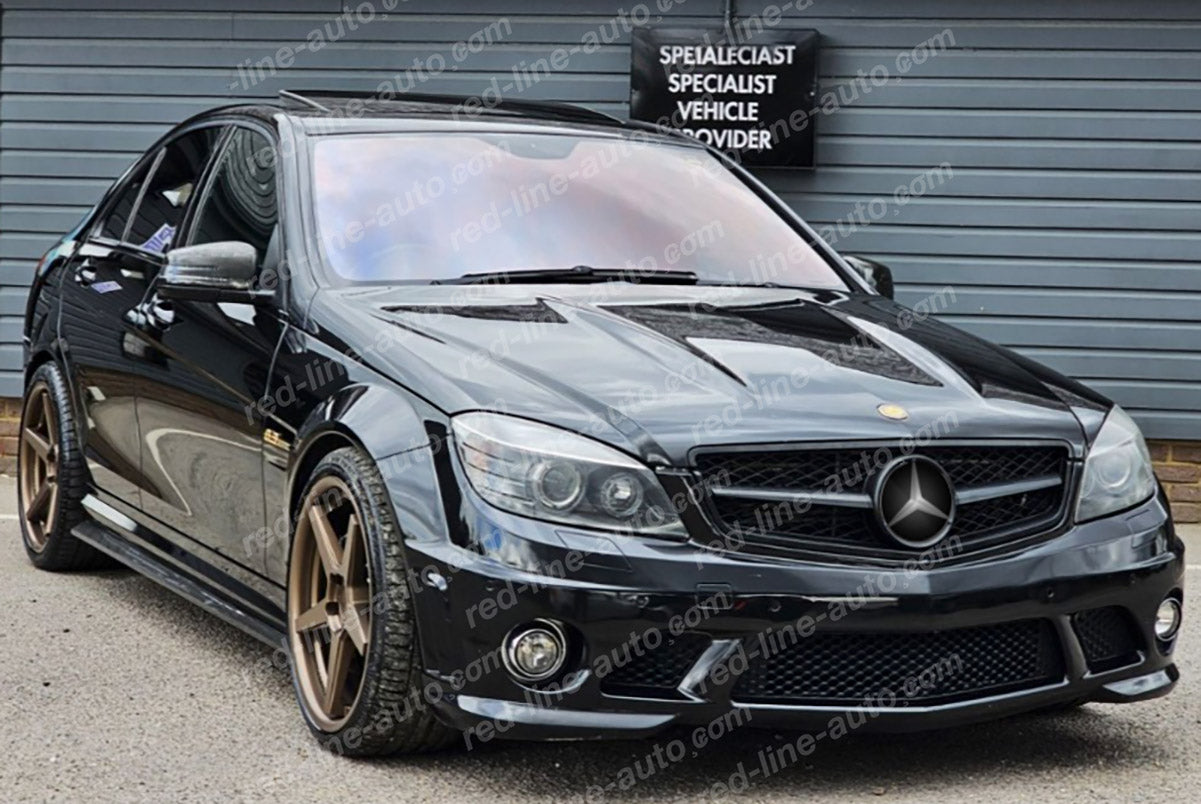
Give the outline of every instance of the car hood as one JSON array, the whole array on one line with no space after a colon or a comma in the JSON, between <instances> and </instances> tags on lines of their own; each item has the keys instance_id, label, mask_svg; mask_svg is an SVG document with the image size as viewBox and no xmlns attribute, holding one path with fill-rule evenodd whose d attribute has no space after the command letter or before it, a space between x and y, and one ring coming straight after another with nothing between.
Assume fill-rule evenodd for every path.
<instances>
[{"instance_id":1,"label":"car hood","mask_svg":"<svg viewBox=\"0 0 1201 804\"><path fill-rule=\"evenodd\" d=\"M962 438L1062 439L1078 454L1110 403L1079 384L1004 349L877 296L777 288L679 287L611 283L598 285L419 286L323 291L321 301L364 361L447 412L492 408L585 432L655 462L680 463L695 446L827 440Z\"/></svg>"}]
</instances>

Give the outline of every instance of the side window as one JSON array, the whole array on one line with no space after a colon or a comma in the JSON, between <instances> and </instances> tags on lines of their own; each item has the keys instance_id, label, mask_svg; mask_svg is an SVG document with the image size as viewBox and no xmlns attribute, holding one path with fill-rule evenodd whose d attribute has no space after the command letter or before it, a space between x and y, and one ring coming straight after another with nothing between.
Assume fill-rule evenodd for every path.
<instances>
[{"instance_id":1,"label":"side window","mask_svg":"<svg viewBox=\"0 0 1201 804\"><path fill-rule=\"evenodd\" d=\"M156 160L152 158L145 161L137 170L118 198L115 204L108 213L99 231L101 237L117 241L121 240L129 223L130 217L148 173Z\"/></svg>"},{"instance_id":2,"label":"side window","mask_svg":"<svg viewBox=\"0 0 1201 804\"><path fill-rule=\"evenodd\" d=\"M242 241L254 246L258 255L260 271L265 265L274 268L278 258L279 243L276 234L278 215L275 178L276 164L276 151L270 140L259 132L245 128L237 128L230 137L197 212L190 241L192 245L223 241Z\"/></svg>"},{"instance_id":3,"label":"side window","mask_svg":"<svg viewBox=\"0 0 1201 804\"><path fill-rule=\"evenodd\" d=\"M164 253L170 248L173 238L222 129L221 127L208 127L192 131L174 140L165 147L165 152L149 181L124 240L132 245L157 253Z\"/></svg>"}]
</instances>

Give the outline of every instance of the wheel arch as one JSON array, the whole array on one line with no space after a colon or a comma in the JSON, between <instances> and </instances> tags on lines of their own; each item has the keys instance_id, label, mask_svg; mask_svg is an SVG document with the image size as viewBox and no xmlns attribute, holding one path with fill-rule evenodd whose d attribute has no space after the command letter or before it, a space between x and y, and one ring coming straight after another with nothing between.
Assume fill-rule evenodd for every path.
<instances>
[{"instance_id":1,"label":"wheel arch","mask_svg":"<svg viewBox=\"0 0 1201 804\"><path fill-rule=\"evenodd\" d=\"M30 380L35 372L43 365L48 362L57 361L59 356L49 347L44 347L32 352L25 366L23 382L23 389L28 387Z\"/></svg>"},{"instance_id":2,"label":"wheel arch","mask_svg":"<svg viewBox=\"0 0 1201 804\"><path fill-rule=\"evenodd\" d=\"M400 389L376 385L357 384L344 387L313 410L298 430L288 472L287 497L289 517L294 514L301 494L313 470L327 454L337 449L348 446L360 447L378 464L399 453L426 446L434 439L426 428L426 418L433 409L418 411L418 400Z\"/></svg>"},{"instance_id":3,"label":"wheel arch","mask_svg":"<svg viewBox=\"0 0 1201 804\"><path fill-rule=\"evenodd\" d=\"M27 319L28 330L25 336L25 343L28 351L24 368L23 389L27 386L34 372L44 364L53 360L66 375L67 370L66 344L55 334L55 320L58 311L52 310L40 315L28 314Z\"/></svg>"},{"instance_id":4,"label":"wheel arch","mask_svg":"<svg viewBox=\"0 0 1201 804\"><path fill-rule=\"evenodd\" d=\"M363 447L361 442L350 433L342 428L335 426L314 433L295 462L289 474L287 502L289 517L294 515L300 502L300 496L313 471L325 456L338 449L349 446Z\"/></svg>"},{"instance_id":5,"label":"wheel arch","mask_svg":"<svg viewBox=\"0 0 1201 804\"><path fill-rule=\"evenodd\" d=\"M86 440L85 425L82 419L76 413L80 408L79 390L74 383L61 342L56 339L34 347L29 356L24 368L22 395L23 400L34 374L43 366L49 363L54 364L62 375L67 388L67 396L71 406L71 418L77 437L82 441Z\"/></svg>"}]
</instances>

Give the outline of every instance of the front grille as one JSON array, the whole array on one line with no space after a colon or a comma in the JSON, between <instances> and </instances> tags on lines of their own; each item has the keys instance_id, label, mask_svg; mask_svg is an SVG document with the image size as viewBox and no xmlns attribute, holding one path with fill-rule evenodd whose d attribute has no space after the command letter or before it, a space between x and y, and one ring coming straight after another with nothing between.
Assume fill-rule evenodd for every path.
<instances>
[{"instance_id":1,"label":"front grille","mask_svg":"<svg viewBox=\"0 0 1201 804\"><path fill-rule=\"evenodd\" d=\"M721 485L769 488L824 489L833 476L845 491L862 491L873 474L872 466L886 462L889 456L901 454L897 445L871 445L849 449L804 449L763 452L715 452L699 454L696 463L701 472ZM935 446L915 451L939 461L957 487L970 487L1005 481L1025 479L1062 471L1062 463L1066 456L1064 449L1058 446ZM873 454L880 447L891 450L879 459Z\"/></svg>"},{"instance_id":2,"label":"front grille","mask_svg":"<svg viewBox=\"0 0 1201 804\"><path fill-rule=\"evenodd\" d=\"M948 473L956 487L970 487L1030 478L1062 472L1066 454L1065 448L1057 446L976 446L972 447L937 447L921 450L920 453L938 461Z\"/></svg>"},{"instance_id":3,"label":"front grille","mask_svg":"<svg viewBox=\"0 0 1201 804\"><path fill-rule=\"evenodd\" d=\"M1141 660L1140 649L1142 641L1130 613L1121 606L1112 606L1076 613L1072 618L1072 625L1079 640L1090 671L1096 673L1131 665Z\"/></svg>"},{"instance_id":4,"label":"front grille","mask_svg":"<svg viewBox=\"0 0 1201 804\"><path fill-rule=\"evenodd\" d=\"M923 633L817 632L751 661L734 686L732 697L736 702L802 705L866 705L915 700L927 705L983 697L1057 683L1064 677L1064 661L1056 631L1049 620L1027 620L996 625Z\"/></svg>"},{"instance_id":5,"label":"front grille","mask_svg":"<svg viewBox=\"0 0 1201 804\"><path fill-rule=\"evenodd\" d=\"M969 538L998 531L1012 524L1040 522L1048 518L1057 518L1063 497L1062 488L1048 488L1017 495L997 498L959 506L951 534Z\"/></svg>"},{"instance_id":6,"label":"front grille","mask_svg":"<svg viewBox=\"0 0 1201 804\"><path fill-rule=\"evenodd\" d=\"M850 448L699 452L694 459L704 493L719 488L727 493L707 494L706 513L731 550L791 557L815 552L827 555L903 560L914 553L893 542L881 529L871 508L846 507L815 502L799 510L791 502L770 502L738 495L740 489L794 492L836 492L864 496L871 493L877 473L895 456L903 454L897 445L872 444ZM1066 447L1058 445L934 445L910 452L932 458L942 466L959 492L1005 483L1052 477L1059 479L1059 485L959 504L947 540L956 556L1000 545L1051 529L1063 516L1069 479Z\"/></svg>"},{"instance_id":7,"label":"front grille","mask_svg":"<svg viewBox=\"0 0 1201 804\"><path fill-rule=\"evenodd\" d=\"M746 453L738 452L701 453L696 460L697 467L705 477L723 486L816 489L823 489L831 476L839 477L847 491L862 490L866 475L860 466L860 453L849 450L815 450Z\"/></svg>"},{"instance_id":8,"label":"front grille","mask_svg":"<svg viewBox=\"0 0 1201 804\"><path fill-rule=\"evenodd\" d=\"M678 698L678 688L684 677L711 642L710 637L697 633L686 632L674 637L664 636L663 642L653 649L644 650L640 655L631 655L629 660L617 666L601 680L601 689L605 694L635 697Z\"/></svg>"}]
</instances>

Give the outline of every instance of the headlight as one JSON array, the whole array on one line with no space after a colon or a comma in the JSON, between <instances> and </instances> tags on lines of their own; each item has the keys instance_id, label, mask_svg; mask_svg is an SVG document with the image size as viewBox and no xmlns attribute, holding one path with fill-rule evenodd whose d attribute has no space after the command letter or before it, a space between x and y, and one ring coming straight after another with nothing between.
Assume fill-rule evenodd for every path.
<instances>
[{"instance_id":1,"label":"headlight","mask_svg":"<svg viewBox=\"0 0 1201 804\"><path fill-rule=\"evenodd\" d=\"M1076 512L1076 521L1086 521L1134 506L1148 499L1155 492L1155 481L1149 451L1138 427L1122 409L1115 405L1106 418L1096 439L1087 454L1081 486L1081 493Z\"/></svg>"},{"instance_id":2,"label":"headlight","mask_svg":"<svg viewBox=\"0 0 1201 804\"><path fill-rule=\"evenodd\" d=\"M511 513L568 524L642 534L677 537L687 534L670 500L651 470L636 460L604 444L568 431L505 415L475 412L453 417L452 430L461 462L472 488L489 503Z\"/></svg>"}]
</instances>

